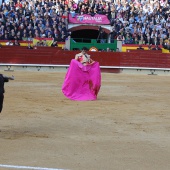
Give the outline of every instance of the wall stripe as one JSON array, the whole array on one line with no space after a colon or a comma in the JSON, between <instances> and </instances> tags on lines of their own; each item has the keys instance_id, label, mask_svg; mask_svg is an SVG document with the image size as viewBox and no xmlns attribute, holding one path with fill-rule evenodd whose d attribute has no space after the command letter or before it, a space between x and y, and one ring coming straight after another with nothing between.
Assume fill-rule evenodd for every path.
<instances>
[{"instance_id":1,"label":"wall stripe","mask_svg":"<svg viewBox=\"0 0 170 170\"><path fill-rule=\"evenodd\" d=\"M63 169L50 168L38 167L24 166L10 165L0 164L0 168L9 168L13 169L11 168L16 169L25 169L38 170L65 170Z\"/></svg>"}]
</instances>

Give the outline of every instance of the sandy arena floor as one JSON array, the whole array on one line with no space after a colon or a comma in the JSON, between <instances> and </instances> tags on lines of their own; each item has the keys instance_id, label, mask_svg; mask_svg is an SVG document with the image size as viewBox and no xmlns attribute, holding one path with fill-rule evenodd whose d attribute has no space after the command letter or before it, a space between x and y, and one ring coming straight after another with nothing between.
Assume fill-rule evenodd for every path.
<instances>
[{"instance_id":1,"label":"sandy arena floor","mask_svg":"<svg viewBox=\"0 0 170 170\"><path fill-rule=\"evenodd\" d=\"M59 72L26 72L16 71L14 72L0 72L8 76L15 75L15 80L5 84L5 91L6 89L3 112L0 115L0 169L6 170L9 169L19 169L24 165L26 170L32 167L40 167L49 169L52 168L56 169L83 170L170 170L170 76L142 75L131 75L107 73L102 73L102 86L97 101L87 101L85 102L71 101L65 98L61 91L61 87L64 79L65 73ZM14 165L10 168L9 165ZM4 165L7 165L5 169Z\"/></svg>"}]
</instances>

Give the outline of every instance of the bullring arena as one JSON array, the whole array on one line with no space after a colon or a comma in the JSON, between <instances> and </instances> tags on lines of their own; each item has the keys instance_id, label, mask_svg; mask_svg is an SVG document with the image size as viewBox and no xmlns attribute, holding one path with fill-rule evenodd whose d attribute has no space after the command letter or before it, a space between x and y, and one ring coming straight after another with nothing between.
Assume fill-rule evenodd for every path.
<instances>
[{"instance_id":1,"label":"bullring arena","mask_svg":"<svg viewBox=\"0 0 170 170\"><path fill-rule=\"evenodd\" d=\"M17 47L11 52L11 47L2 47L0 57L1 63L0 72L8 76L15 75L15 80L5 84L5 94L4 107L0 117L0 169L6 170L7 169L58 170L114 170L161 170L169 170L170 160L170 124L169 108L170 98L169 87L170 65L169 54L158 52L142 51L144 52L133 51L121 53L117 52L89 52L94 60L100 63L102 74L102 85L98 96L98 100L82 102L68 100L62 93L61 89L69 63L78 51L65 51L58 49L39 48L36 50L28 50L23 47Z\"/></svg>"},{"instance_id":2,"label":"bullring arena","mask_svg":"<svg viewBox=\"0 0 170 170\"><path fill-rule=\"evenodd\" d=\"M170 170L170 119L169 112L170 94L169 90L170 78L170 34L169 30L170 16L170 0L128 1L83 1L48 1L44 0L40 1L22 0L13 1L5 0L1 7L0 26L0 73L10 76L14 74L15 80L5 84L5 97L3 110L0 116L0 170L9 170L13 169L34 170ZM102 74L102 85L97 100L82 102L68 100L62 93L61 89L67 69L71 60L80 49L85 46L90 50L92 58L100 63ZM35 46L31 51L30 45ZM120 34L125 36L117 36Z\"/></svg>"},{"instance_id":3,"label":"bullring arena","mask_svg":"<svg viewBox=\"0 0 170 170\"><path fill-rule=\"evenodd\" d=\"M169 75L159 75L115 73L106 73L102 72L102 85L98 96L98 100L82 102L78 101L72 101L65 98L61 91L61 87L65 76L66 70L55 71L17 70L12 71L1 69L1 73L9 76L14 75L16 79L5 84L5 97L3 110L0 116L0 169L4 170L13 169L64 170L140 170L169 170L170 164L170 116L169 112L170 108L169 104L170 102L170 80Z\"/></svg>"}]
</instances>

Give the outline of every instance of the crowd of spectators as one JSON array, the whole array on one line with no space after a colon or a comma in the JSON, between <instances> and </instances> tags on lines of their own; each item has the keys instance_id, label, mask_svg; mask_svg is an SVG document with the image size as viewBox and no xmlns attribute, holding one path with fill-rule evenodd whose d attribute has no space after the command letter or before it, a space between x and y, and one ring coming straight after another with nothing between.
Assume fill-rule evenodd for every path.
<instances>
[{"instance_id":1,"label":"crowd of spectators","mask_svg":"<svg viewBox=\"0 0 170 170\"><path fill-rule=\"evenodd\" d=\"M170 0L16 0L5 0L0 7L0 40L15 40L32 41L34 37L40 37L53 38L57 42L64 42L67 37L70 33L68 31L68 13L73 17L80 14L90 14L91 16L95 16L95 14L99 14L106 15L110 21L111 28L110 37L112 42L114 39L121 40L123 44L131 44L162 45L166 48L170 49Z\"/></svg>"},{"instance_id":2,"label":"crowd of spectators","mask_svg":"<svg viewBox=\"0 0 170 170\"><path fill-rule=\"evenodd\" d=\"M169 1L167 0L135 0L133 1L126 1L119 3L115 6L113 8L112 15L114 12L114 17L111 18L111 23L113 27L111 34L113 40L116 36L117 40L121 40L125 44L135 44L156 45L160 45L167 46L167 48L169 48L170 42L170 8Z\"/></svg>"}]
</instances>

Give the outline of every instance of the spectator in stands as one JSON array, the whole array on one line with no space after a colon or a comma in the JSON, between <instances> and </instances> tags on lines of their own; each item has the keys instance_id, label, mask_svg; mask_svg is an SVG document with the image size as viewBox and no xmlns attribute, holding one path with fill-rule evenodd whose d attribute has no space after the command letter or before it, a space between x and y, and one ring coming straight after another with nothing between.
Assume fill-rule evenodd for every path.
<instances>
[{"instance_id":1,"label":"spectator in stands","mask_svg":"<svg viewBox=\"0 0 170 170\"><path fill-rule=\"evenodd\" d=\"M118 41L122 41L122 44L126 43L124 42L125 40L124 36L120 34L119 34L117 38Z\"/></svg>"},{"instance_id":2,"label":"spectator in stands","mask_svg":"<svg viewBox=\"0 0 170 170\"><path fill-rule=\"evenodd\" d=\"M18 10L22 8L22 4L21 4L20 0L17 0L17 2L15 6L16 10Z\"/></svg>"},{"instance_id":3,"label":"spectator in stands","mask_svg":"<svg viewBox=\"0 0 170 170\"><path fill-rule=\"evenodd\" d=\"M21 32L18 32L15 39L19 41L23 40L22 39L20 33Z\"/></svg>"},{"instance_id":4,"label":"spectator in stands","mask_svg":"<svg viewBox=\"0 0 170 170\"><path fill-rule=\"evenodd\" d=\"M24 33L22 39L24 41L28 41L28 39L26 33Z\"/></svg>"},{"instance_id":5,"label":"spectator in stands","mask_svg":"<svg viewBox=\"0 0 170 170\"><path fill-rule=\"evenodd\" d=\"M138 44L141 45L147 44L146 43L146 42L142 34L139 39L140 39Z\"/></svg>"},{"instance_id":6,"label":"spectator in stands","mask_svg":"<svg viewBox=\"0 0 170 170\"><path fill-rule=\"evenodd\" d=\"M2 33L0 31L0 40L3 40L4 38Z\"/></svg>"},{"instance_id":7,"label":"spectator in stands","mask_svg":"<svg viewBox=\"0 0 170 170\"><path fill-rule=\"evenodd\" d=\"M63 30L61 33L61 42L65 42L65 41L67 37L67 36Z\"/></svg>"},{"instance_id":8,"label":"spectator in stands","mask_svg":"<svg viewBox=\"0 0 170 170\"><path fill-rule=\"evenodd\" d=\"M127 32L125 39L125 44L132 44L133 42L131 35L128 33Z\"/></svg>"},{"instance_id":9,"label":"spectator in stands","mask_svg":"<svg viewBox=\"0 0 170 170\"><path fill-rule=\"evenodd\" d=\"M4 35L4 40L9 40L8 34L6 32Z\"/></svg>"},{"instance_id":10,"label":"spectator in stands","mask_svg":"<svg viewBox=\"0 0 170 170\"><path fill-rule=\"evenodd\" d=\"M54 41L61 42L62 41L61 37L57 34L55 34L53 38L54 38Z\"/></svg>"},{"instance_id":11,"label":"spectator in stands","mask_svg":"<svg viewBox=\"0 0 170 170\"><path fill-rule=\"evenodd\" d=\"M68 13L70 13L72 18L74 18L76 15L76 13L73 7L71 7L70 12Z\"/></svg>"},{"instance_id":12,"label":"spectator in stands","mask_svg":"<svg viewBox=\"0 0 170 170\"><path fill-rule=\"evenodd\" d=\"M27 41L28 40L29 41L33 41L33 37L32 34L29 34Z\"/></svg>"},{"instance_id":13,"label":"spectator in stands","mask_svg":"<svg viewBox=\"0 0 170 170\"><path fill-rule=\"evenodd\" d=\"M67 1L54 1L54 2L50 0L46 1L31 1L17 0L12 3L6 4L7 1L3 2L0 8L0 39L5 40L15 40L15 36L19 40L27 41L30 36L31 41L33 37L41 37L44 33L47 38L51 36L54 38L56 37L54 32L54 28L58 30L57 34L59 39L58 42L63 41L68 36L67 32L68 24L68 12L74 17L76 15L81 13L86 14L88 13L93 16L96 14L106 15L110 21L110 25L114 27L115 32L110 34L111 38L111 43L115 37L115 39L120 35L124 37L125 41L121 38L123 43L130 43L141 44L150 45L148 44L156 45L160 45L167 46L163 42L167 39L165 38L170 36L170 14L170 6L168 1L162 0L159 4L159 1L154 1L154 3L150 3L150 1L141 0L141 1L115 1L111 2L95 1L81 2L83 1L71 1L67 3ZM129 30L130 40L127 36L127 30ZM104 38L106 43L107 36ZM135 37L133 36L135 33Z\"/></svg>"}]
</instances>

